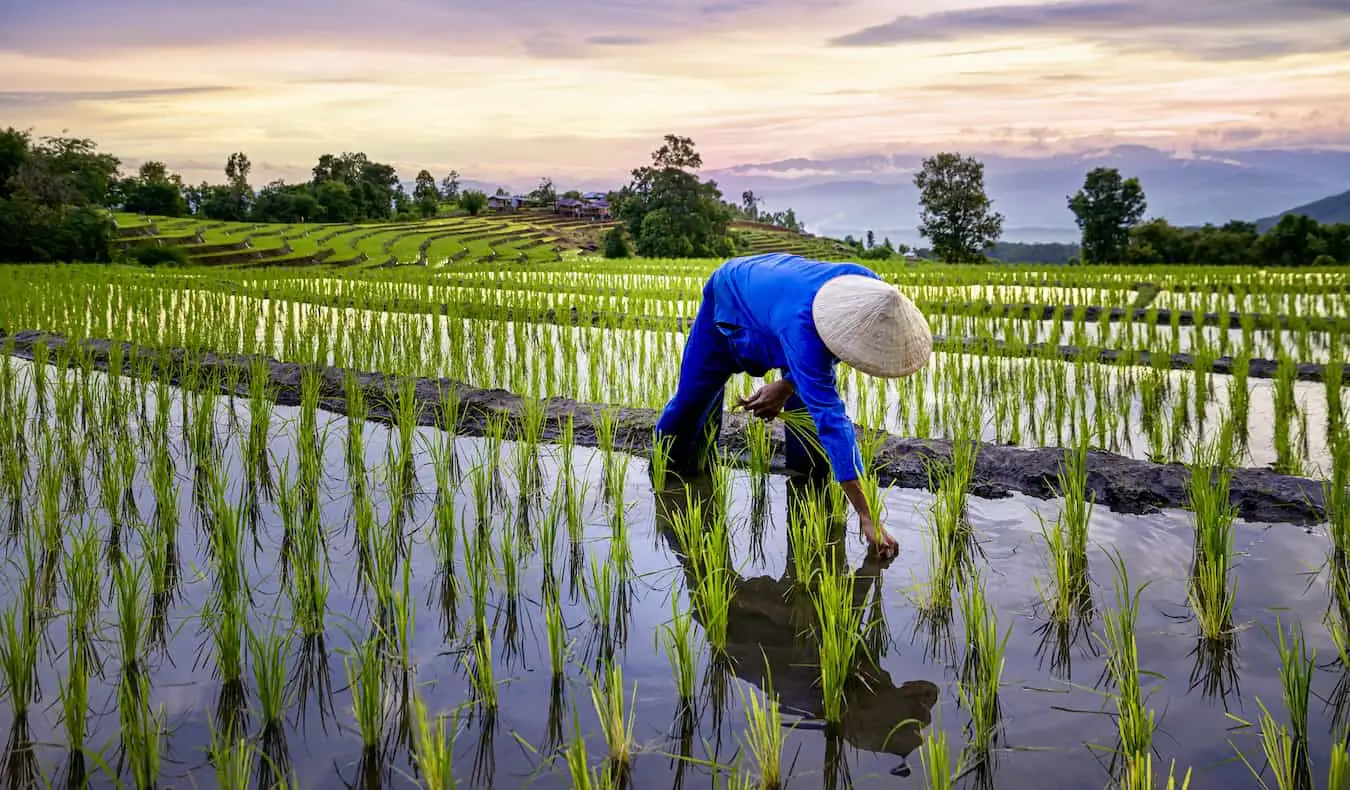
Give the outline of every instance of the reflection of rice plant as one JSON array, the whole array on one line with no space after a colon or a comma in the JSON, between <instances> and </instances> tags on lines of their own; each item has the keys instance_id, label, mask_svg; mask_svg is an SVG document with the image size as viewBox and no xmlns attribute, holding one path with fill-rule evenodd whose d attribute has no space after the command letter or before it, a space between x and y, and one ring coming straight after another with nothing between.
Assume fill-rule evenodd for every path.
<instances>
[{"instance_id":1,"label":"reflection of rice plant","mask_svg":"<svg viewBox=\"0 0 1350 790\"><path fill-rule=\"evenodd\" d=\"M1230 501L1231 467L1231 429L1225 424L1213 443L1197 447L1187 487L1188 504L1194 515L1195 539L1195 565L1188 596L1204 637L1212 641L1231 637L1231 620L1235 581L1230 583L1230 569L1236 509Z\"/></svg>"}]
</instances>

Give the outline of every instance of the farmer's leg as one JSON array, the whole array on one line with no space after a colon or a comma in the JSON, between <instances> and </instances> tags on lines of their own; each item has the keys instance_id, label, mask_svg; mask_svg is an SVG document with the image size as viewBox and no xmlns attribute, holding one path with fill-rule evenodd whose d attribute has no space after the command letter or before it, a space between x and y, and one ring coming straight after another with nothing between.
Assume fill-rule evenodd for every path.
<instances>
[{"instance_id":1,"label":"farmer's leg","mask_svg":"<svg viewBox=\"0 0 1350 790\"><path fill-rule=\"evenodd\" d=\"M827 482L831 477L831 469L829 461L819 444L820 440L813 424L805 430L809 432L805 436L800 429L789 427L785 423L784 451L787 470L816 482ZM804 401L794 392L786 401L783 408L787 411L807 413Z\"/></svg>"},{"instance_id":2,"label":"farmer's leg","mask_svg":"<svg viewBox=\"0 0 1350 790\"><path fill-rule=\"evenodd\" d=\"M703 299L683 351L680 375L676 393L664 409L655 428L656 439L668 437L670 468L686 472L702 469L708 453L720 433L726 384L736 370L724 338L714 325L712 291L711 286L705 286Z\"/></svg>"}]
</instances>

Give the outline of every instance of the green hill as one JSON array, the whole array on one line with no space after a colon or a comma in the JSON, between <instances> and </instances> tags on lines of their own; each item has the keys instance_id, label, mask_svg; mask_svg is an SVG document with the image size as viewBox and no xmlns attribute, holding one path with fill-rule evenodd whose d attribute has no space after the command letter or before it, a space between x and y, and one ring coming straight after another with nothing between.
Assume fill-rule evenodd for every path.
<instances>
[{"instance_id":1,"label":"green hill","mask_svg":"<svg viewBox=\"0 0 1350 790\"><path fill-rule=\"evenodd\" d=\"M1263 233L1276 224L1283 215L1305 215L1323 224L1350 223L1350 190L1339 194L1330 196L1293 208L1271 217L1262 218L1256 222L1258 232Z\"/></svg>"}]
</instances>

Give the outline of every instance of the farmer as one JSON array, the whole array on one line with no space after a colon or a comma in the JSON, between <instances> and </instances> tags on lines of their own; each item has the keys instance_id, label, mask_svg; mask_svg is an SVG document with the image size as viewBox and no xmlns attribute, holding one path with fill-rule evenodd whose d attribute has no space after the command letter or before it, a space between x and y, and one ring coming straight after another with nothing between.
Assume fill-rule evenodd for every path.
<instances>
[{"instance_id":1,"label":"farmer","mask_svg":"<svg viewBox=\"0 0 1350 790\"><path fill-rule=\"evenodd\" d=\"M868 268L856 264L819 262L794 255L776 253L729 259L714 271L704 286L702 301L685 345L677 390L656 424L656 437L669 437L670 469L685 473L701 473L720 432L725 385L733 374L744 372L760 378L771 368L782 370L782 378L767 384L737 404L763 419L775 419L783 409L808 411L827 459L793 430L785 431L785 454L789 471L810 476L819 474L827 461L859 518L861 533L882 556L894 556L899 546L871 511L858 481L863 469L853 429L837 387L834 366L841 360L861 372L880 377L904 377L924 366L931 352L931 330L913 303Z\"/></svg>"}]
</instances>

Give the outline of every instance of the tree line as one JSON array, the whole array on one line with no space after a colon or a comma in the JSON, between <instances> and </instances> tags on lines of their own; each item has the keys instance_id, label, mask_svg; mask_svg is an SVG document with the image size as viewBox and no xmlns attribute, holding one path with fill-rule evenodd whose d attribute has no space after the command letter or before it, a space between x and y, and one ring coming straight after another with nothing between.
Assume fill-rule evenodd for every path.
<instances>
[{"instance_id":1,"label":"tree line","mask_svg":"<svg viewBox=\"0 0 1350 790\"><path fill-rule=\"evenodd\" d=\"M255 191L249 182L253 164L242 151L227 156L223 183L188 185L160 161L143 162L134 175L122 176L118 157L99 151L93 140L69 137L42 137L9 128L0 133L0 261L109 261L115 228L107 208L171 217L192 215L220 221L287 222L356 222L407 221L455 210L478 215L489 198L480 190L461 189L460 175L453 169L438 182L426 168L418 172L411 195L405 190L394 167L359 152L320 155L307 181L291 184L276 179ZM1306 216L1287 215L1263 234L1251 223L1237 221L1194 228L1173 226L1161 218L1144 219L1147 205L1142 184L1111 167L1089 170L1081 189L1065 198L1081 232L1080 252L1070 262L1103 263L1316 266L1350 263L1350 224L1322 224ZM793 231L806 232L793 210L763 212L761 198L746 190L738 203L724 199L717 182L698 178L703 161L690 138L669 134L651 156L651 163L632 170L630 183L606 195L619 225L604 238L606 256L725 258L740 253L747 241L730 227L737 220L767 223ZM931 242L931 255L944 262L975 262L994 257L1054 257L1054 245L1026 248L999 242L1004 220L984 191L982 162L959 153L945 152L926 158L913 180L920 192L920 233ZM885 259L908 252L906 245L877 244L870 231L864 239L844 239L860 259ZM527 197L533 205L551 205L559 195L547 177ZM578 191L560 195L580 198Z\"/></svg>"},{"instance_id":2,"label":"tree line","mask_svg":"<svg viewBox=\"0 0 1350 790\"><path fill-rule=\"evenodd\" d=\"M1081 235L1078 255L1069 259L1070 263L1103 264L1185 264L1267 266L1328 266L1350 263L1350 223L1323 224L1305 215L1286 215L1263 234L1253 222L1237 221L1193 227L1174 226L1163 218L1144 219L1147 208L1145 192L1137 177L1124 178L1117 168L1097 167L1087 172L1082 188L1065 199ZM1004 217L993 209L983 185L983 164L973 157L947 151L925 159L913 180L920 193L921 216L920 233L932 242L932 254L943 262L983 262L989 255L1014 251L998 249ZM1037 254L1052 254L1055 250L1048 246Z\"/></svg>"}]
</instances>

